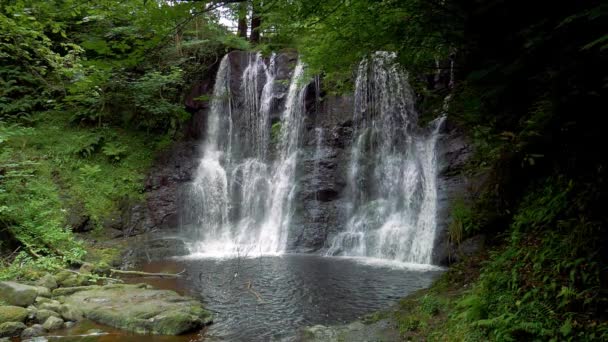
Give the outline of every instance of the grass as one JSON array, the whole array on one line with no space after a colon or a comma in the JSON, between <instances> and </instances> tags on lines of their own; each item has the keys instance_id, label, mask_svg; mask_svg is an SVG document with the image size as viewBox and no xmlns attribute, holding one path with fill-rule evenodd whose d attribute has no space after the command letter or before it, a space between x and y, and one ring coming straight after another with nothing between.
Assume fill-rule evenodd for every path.
<instances>
[{"instance_id":1,"label":"grass","mask_svg":"<svg viewBox=\"0 0 608 342\"><path fill-rule=\"evenodd\" d=\"M0 122L0 211L0 229L10 232L22 247L13 260L2 260L0 275L2 279L27 275L29 266L34 269L51 270L73 262L81 261L85 257L86 249L82 242L68 227L68 215L78 207L82 215L88 216L96 232L96 237L100 239L104 220L118 214L120 202L142 200L145 174L151 163L154 154L164 137L154 137L141 132L126 131L115 127L80 127L70 123L71 113L47 112L37 116L37 120L29 125L11 125ZM6 251L16 246L1 246Z\"/></svg>"}]
</instances>

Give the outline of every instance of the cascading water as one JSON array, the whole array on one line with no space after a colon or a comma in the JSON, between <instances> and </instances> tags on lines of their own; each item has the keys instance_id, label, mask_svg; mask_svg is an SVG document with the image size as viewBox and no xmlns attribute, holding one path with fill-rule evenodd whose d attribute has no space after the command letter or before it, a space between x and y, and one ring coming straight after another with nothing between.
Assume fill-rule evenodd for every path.
<instances>
[{"instance_id":1,"label":"cascading water","mask_svg":"<svg viewBox=\"0 0 608 342\"><path fill-rule=\"evenodd\" d=\"M335 237L327 254L377 258L430 265L435 235L437 190L436 178L437 162L435 147L443 117L432 122L430 132L424 133L417 125L417 114L414 108L414 97L405 73L396 65L394 53L379 52L359 65L355 92L354 135L348 179L349 203L347 229Z\"/></svg>"},{"instance_id":2,"label":"cascading water","mask_svg":"<svg viewBox=\"0 0 608 342\"><path fill-rule=\"evenodd\" d=\"M267 66L261 54L250 54L248 63L240 79L240 89L238 96L231 91L231 70L229 56L225 56L221 62L218 70L206 128L206 139L202 146L202 156L188 195L185 212L195 231L195 242L189 245L193 253L214 257L229 256L243 256L267 254L280 254L285 250L295 188L295 173L303 115L305 88L301 84L303 65L298 63L292 76L285 107L281 116L281 131L274 161L271 160L270 113L275 91L275 57L271 57Z\"/></svg>"}]
</instances>

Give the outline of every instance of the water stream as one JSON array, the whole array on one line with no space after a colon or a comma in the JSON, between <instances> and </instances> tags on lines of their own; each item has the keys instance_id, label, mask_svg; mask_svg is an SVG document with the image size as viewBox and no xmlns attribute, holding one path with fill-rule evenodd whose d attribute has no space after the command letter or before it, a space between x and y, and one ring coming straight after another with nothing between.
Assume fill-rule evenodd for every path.
<instances>
[{"instance_id":1,"label":"water stream","mask_svg":"<svg viewBox=\"0 0 608 342\"><path fill-rule=\"evenodd\" d=\"M195 179L191 185L184 211L194 223L194 241L190 246L192 252L200 256L218 257L233 256L278 255L285 251L288 229L290 222L295 185L294 181L303 115L303 104L306 88L302 86L303 65L298 63L293 72L285 106L280 119L281 125L276 151L271 151L270 136L270 110L275 88L274 55L267 64L261 54L251 54L249 62L241 77L241 87L238 98L232 94L230 81L233 76L228 54L221 62L217 75L207 123L206 138L202 146L201 158ZM271 153L277 156L273 159L269 158Z\"/></svg>"},{"instance_id":2,"label":"water stream","mask_svg":"<svg viewBox=\"0 0 608 342\"><path fill-rule=\"evenodd\" d=\"M435 236L437 191L437 159L435 147L443 119L438 119L432 123L429 131L423 131L417 125L417 114L414 107L414 96L407 79L408 75L394 62L395 54L379 52L360 64L356 81L354 122L355 126L348 180L349 200L347 229L335 237L327 254L369 257L430 265Z\"/></svg>"}]
</instances>

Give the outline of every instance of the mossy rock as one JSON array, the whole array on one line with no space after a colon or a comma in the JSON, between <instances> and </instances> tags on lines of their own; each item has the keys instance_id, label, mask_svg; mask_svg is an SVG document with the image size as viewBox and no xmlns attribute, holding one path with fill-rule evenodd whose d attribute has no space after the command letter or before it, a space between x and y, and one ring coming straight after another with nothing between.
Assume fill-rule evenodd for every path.
<instances>
[{"instance_id":1,"label":"mossy rock","mask_svg":"<svg viewBox=\"0 0 608 342\"><path fill-rule=\"evenodd\" d=\"M26 327L24 323L18 322L8 322L0 324L0 338L5 337L13 337L20 336L21 332L26 329Z\"/></svg>"},{"instance_id":2,"label":"mossy rock","mask_svg":"<svg viewBox=\"0 0 608 342\"><path fill-rule=\"evenodd\" d=\"M36 285L48 288L49 290L53 290L58 287L57 281L55 277L48 273L36 281Z\"/></svg>"},{"instance_id":3,"label":"mossy rock","mask_svg":"<svg viewBox=\"0 0 608 342\"><path fill-rule=\"evenodd\" d=\"M38 295L38 291L36 287L22 284L16 282L8 281L0 282L0 299L11 305L26 307L27 306L33 304L35 300Z\"/></svg>"},{"instance_id":4,"label":"mossy rock","mask_svg":"<svg viewBox=\"0 0 608 342\"><path fill-rule=\"evenodd\" d=\"M63 319L54 316L50 316L44 323L42 326L45 329L49 331L53 330L57 330L62 328L64 323Z\"/></svg>"},{"instance_id":5,"label":"mossy rock","mask_svg":"<svg viewBox=\"0 0 608 342\"><path fill-rule=\"evenodd\" d=\"M181 296L173 291L149 289L144 285L111 285L94 287L84 290L75 292L65 297L65 304L80 309L88 319L117 328L139 333L166 335L178 335L198 329L211 322L211 314L205 310L198 301L188 297Z\"/></svg>"},{"instance_id":6,"label":"mossy rock","mask_svg":"<svg viewBox=\"0 0 608 342\"><path fill-rule=\"evenodd\" d=\"M88 285L90 284L89 278L86 276L77 274L67 271L60 271L56 276L57 284L62 287L72 287Z\"/></svg>"},{"instance_id":7,"label":"mossy rock","mask_svg":"<svg viewBox=\"0 0 608 342\"><path fill-rule=\"evenodd\" d=\"M21 334L21 338L22 340L31 339L31 338L40 336L45 334L45 329L39 324L35 324L23 330Z\"/></svg>"},{"instance_id":8,"label":"mossy rock","mask_svg":"<svg viewBox=\"0 0 608 342\"><path fill-rule=\"evenodd\" d=\"M44 323L49 319L47 318L54 317L59 318L60 316L57 312L45 309L41 309L36 311L35 318L36 322L40 323L40 324Z\"/></svg>"},{"instance_id":9,"label":"mossy rock","mask_svg":"<svg viewBox=\"0 0 608 342\"><path fill-rule=\"evenodd\" d=\"M28 315L27 309L21 307L15 306L0 306L0 323L13 322L24 322Z\"/></svg>"},{"instance_id":10,"label":"mossy rock","mask_svg":"<svg viewBox=\"0 0 608 342\"><path fill-rule=\"evenodd\" d=\"M52 310L50 311L58 312L60 311L61 303L57 302L59 301L52 300L52 301L42 303L38 305L38 308L41 309Z\"/></svg>"}]
</instances>

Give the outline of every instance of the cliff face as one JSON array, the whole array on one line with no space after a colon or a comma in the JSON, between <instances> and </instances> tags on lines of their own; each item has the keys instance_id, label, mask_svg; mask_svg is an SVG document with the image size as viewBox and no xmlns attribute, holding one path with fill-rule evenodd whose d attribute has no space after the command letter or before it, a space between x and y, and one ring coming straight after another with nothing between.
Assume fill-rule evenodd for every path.
<instances>
[{"instance_id":1,"label":"cliff face","mask_svg":"<svg viewBox=\"0 0 608 342\"><path fill-rule=\"evenodd\" d=\"M353 134L353 100L351 96L333 96L325 94L322 86L313 82L308 86L305 104L306 113L296 176L297 182L295 205L288 243L288 250L300 252L316 252L329 247L332 237L345 229L347 200L345 195ZM146 202L123 210L121 222L124 234L135 234L146 231L179 227L180 223L179 209L183 191L188 182L192 181L200 155L199 145L204 135L209 102L199 100L213 92L214 69L193 86L186 100L186 106L193 114L189 122L185 124L183 138L168 150L160 154L146 181ZM456 198L466 198L474 193L475 184L461 172L466 160L472 155L472 149L464 137L464 132L447 119L442 128L442 134L438 143L438 156L440 163L438 186L438 227L433 261L437 264L445 264L449 261L450 249L446 234L449 223L450 205ZM275 93L271 103L271 123L278 122L286 99L289 78L297 60L296 53L280 53L275 59L276 66ZM229 54L231 73L230 80L231 90L237 99L240 88L240 78L251 57L247 52L234 51ZM241 106L237 101L234 106Z\"/></svg>"}]
</instances>

